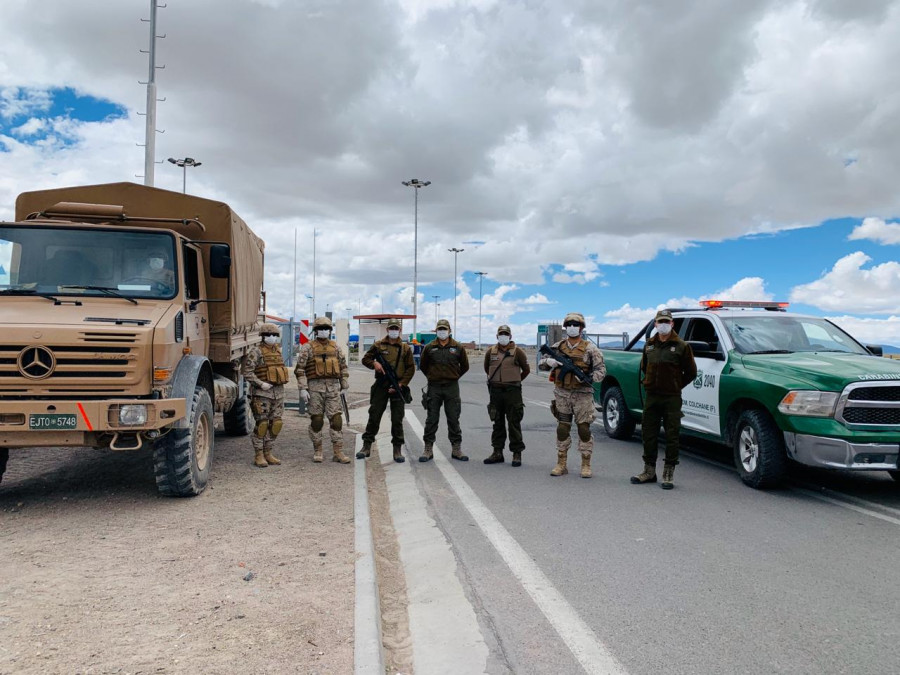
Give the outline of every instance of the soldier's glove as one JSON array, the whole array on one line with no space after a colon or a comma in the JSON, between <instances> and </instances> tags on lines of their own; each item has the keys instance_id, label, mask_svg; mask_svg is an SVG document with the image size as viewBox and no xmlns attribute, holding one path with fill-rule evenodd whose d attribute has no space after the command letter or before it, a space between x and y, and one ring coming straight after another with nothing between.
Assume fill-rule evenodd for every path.
<instances>
[{"instance_id":1,"label":"soldier's glove","mask_svg":"<svg viewBox=\"0 0 900 675\"><path fill-rule=\"evenodd\" d=\"M261 382L263 383L260 383L259 388L264 391L268 391L268 390L272 389L273 385L269 383L265 382Z\"/></svg>"},{"instance_id":2,"label":"soldier's glove","mask_svg":"<svg viewBox=\"0 0 900 675\"><path fill-rule=\"evenodd\" d=\"M342 390L346 390L349 389L349 383L348 379L344 378L341 378L340 382L340 386Z\"/></svg>"},{"instance_id":3,"label":"soldier's glove","mask_svg":"<svg viewBox=\"0 0 900 675\"><path fill-rule=\"evenodd\" d=\"M543 364L550 367L550 368L554 368L558 367L562 365L559 361L551 357L547 357L543 360Z\"/></svg>"},{"instance_id":4,"label":"soldier's glove","mask_svg":"<svg viewBox=\"0 0 900 675\"><path fill-rule=\"evenodd\" d=\"M309 391L305 389L301 389L299 393L300 397L301 400L306 404L308 404L310 397Z\"/></svg>"}]
</instances>

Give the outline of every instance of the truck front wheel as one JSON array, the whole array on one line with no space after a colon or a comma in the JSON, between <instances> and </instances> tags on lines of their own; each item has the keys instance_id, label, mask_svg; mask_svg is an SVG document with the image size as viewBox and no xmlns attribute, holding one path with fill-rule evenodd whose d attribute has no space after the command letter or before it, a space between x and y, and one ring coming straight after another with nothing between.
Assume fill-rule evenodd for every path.
<instances>
[{"instance_id":1,"label":"truck front wheel","mask_svg":"<svg viewBox=\"0 0 900 675\"><path fill-rule=\"evenodd\" d=\"M787 464L783 436L774 421L764 410L744 410L738 419L733 436L735 465L743 482L752 488L766 488L776 486L782 482L786 474Z\"/></svg>"},{"instance_id":2,"label":"truck front wheel","mask_svg":"<svg viewBox=\"0 0 900 675\"><path fill-rule=\"evenodd\" d=\"M189 412L189 427L185 429L172 429L166 434L158 439L154 446L154 460L156 481L159 493L168 496L192 496L200 494L207 486L213 457L215 439L214 434L214 411L208 391L199 385L194 391Z\"/></svg>"},{"instance_id":3,"label":"truck front wheel","mask_svg":"<svg viewBox=\"0 0 900 675\"><path fill-rule=\"evenodd\" d=\"M633 435L637 422L628 410L622 391L617 385L609 388L603 397L603 421L605 430L608 436L614 439L624 440L629 438Z\"/></svg>"}]
</instances>

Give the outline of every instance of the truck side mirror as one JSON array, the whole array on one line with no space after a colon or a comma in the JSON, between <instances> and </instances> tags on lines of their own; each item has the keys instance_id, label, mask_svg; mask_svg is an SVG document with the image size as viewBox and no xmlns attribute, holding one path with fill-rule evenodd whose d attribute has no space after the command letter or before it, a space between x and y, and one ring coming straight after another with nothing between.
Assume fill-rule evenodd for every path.
<instances>
[{"instance_id":1,"label":"truck side mirror","mask_svg":"<svg viewBox=\"0 0 900 675\"><path fill-rule=\"evenodd\" d=\"M882 345L865 345L865 347L869 353L875 356L879 356L879 357L883 356L883 349Z\"/></svg>"},{"instance_id":2,"label":"truck side mirror","mask_svg":"<svg viewBox=\"0 0 900 675\"><path fill-rule=\"evenodd\" d=\"M223 244L215 244L210 247L210 276L213 278L228 278L230 275L230 271L232 260L230 254L230 246Z\"/></svg>"}]
</instances>

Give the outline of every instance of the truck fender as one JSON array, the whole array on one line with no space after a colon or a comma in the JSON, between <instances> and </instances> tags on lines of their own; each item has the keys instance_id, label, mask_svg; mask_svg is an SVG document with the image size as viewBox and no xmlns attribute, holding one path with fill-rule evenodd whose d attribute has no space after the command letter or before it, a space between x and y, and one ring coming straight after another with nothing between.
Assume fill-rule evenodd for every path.
<instances>
[{"instance_id":1,"label":"truck fender","mask_svg":"<svg viewBox=\"0 0 900 675\"><path fill-rule=\"evenodd\" d=\"M195 355L186 355L177 366L173 377L170 397L175 398L184 398L190 403L193 397L195 388L199 385L207 389L210 396L210 400L214 400L214 393L212 388L213 376L212 367L206 357ZM188 415L172 424L172 428L186 429L190 428L190 420Z\"/></svg>"}]
</instances>

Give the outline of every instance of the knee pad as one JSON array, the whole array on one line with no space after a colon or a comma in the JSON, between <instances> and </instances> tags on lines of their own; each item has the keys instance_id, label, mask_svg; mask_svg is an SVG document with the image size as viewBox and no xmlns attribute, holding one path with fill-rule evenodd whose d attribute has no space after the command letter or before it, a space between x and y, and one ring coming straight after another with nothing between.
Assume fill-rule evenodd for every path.
<instances>
[{"instance_id":1,"label":"knee pad","mask_svg":"<svg viewBox=\"0 0 900 675\"><path fill-rule=\"evenodd\" d=\"M590 423L580 423L576 425L579 438L582 441L588 441L592 440L592 436L590 428Z\"/></svg>"},{"instance_id":2,"label":"knee pad","mask_svg":"<svg viewBox=\"0 0 900 675\"><path fill-rule=\"evenodd\" d=\"M324 425L324 415L311 415L310 420L310 427L313 432L317 432L321 431Z\"/></svg>"},{"instance_id":3,"label":"knee pad","mask_svg":"<svg viewBox=\"0 0 900 675\"><path fill-rule=\"evenodd\" d=\"M266 435L269 427L269 423L267 419L262 419L257 422L254 431L255 435L260 438L264 438Z\"/></svg>"},{"instance_id":4,"label":"knee pad","mask_svg":"<svg viewBox=\"0 0 900 675\"><path fill-rule=\"evenodd\" d=\"M570 434L571 428L571 424L560 422L557 427L556 433L558 441L564 441L568 439Z\"/></svg>"},{"instance_id":5,"label":"knee pad","mask_svg":"<svg viewBox=\"0 0 900 675\"><path fill-rule=\"evenodd\" d=\"M272 421L270 430L271 436L274 438L278 436L283 426L282 418L277 418Z\"/></svg>"},{"instance_id":6,"label":"knee pad","mask_svg":"<svg viewBox=\"0 0 900 675\"><path fill-rule=\"evenodd\" d=\"M330 424L332 429L338 431L342 430L342 416L339 412L330 418Z\"/></svg>"}]
</instances>

